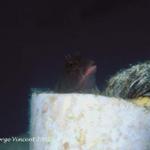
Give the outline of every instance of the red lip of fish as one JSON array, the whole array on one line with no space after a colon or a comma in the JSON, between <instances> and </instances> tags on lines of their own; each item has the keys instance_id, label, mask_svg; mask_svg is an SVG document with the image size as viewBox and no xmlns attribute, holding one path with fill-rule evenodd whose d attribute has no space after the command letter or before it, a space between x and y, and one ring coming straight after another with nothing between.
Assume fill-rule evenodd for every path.
<instances>
[{"instance_id":1,"label":"red lip of fish","mask_svg":"<svg viewBox=\"0 0 150 150\"><path fill-rule=\"evenodd\" d=\"M79 83L79 87L83 85L86 79L92 74L96 72L97 66L95 65L90 66L87 70L86 70L84 75L82 77Z\"/></svg>"},{"instance_id":2,"label":"red lip of fish","mask_svg":"<svg viewBox=\"0 0 150 150\"><path fill-rule=\"evenodd\" d=\"M93 73L97 72L96 71L97 66L95 65L93 65L89 67L86 71L84 75L84 77L86 77L92 74Z\"/></svg>"}]
</instances>

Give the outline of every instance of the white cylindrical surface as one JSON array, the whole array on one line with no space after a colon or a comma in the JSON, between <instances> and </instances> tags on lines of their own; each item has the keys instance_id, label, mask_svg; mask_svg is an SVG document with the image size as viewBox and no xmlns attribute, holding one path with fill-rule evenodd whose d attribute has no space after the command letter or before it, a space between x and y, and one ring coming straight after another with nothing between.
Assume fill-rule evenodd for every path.
<instances>
[{"instance_id":1,"label":"white cylindrical surface","mask_svg":"<svg viewBox=\"0 0 150 150\"><path fill-rule=\"evenodd\" d=\"M31 101L31 108L30 131L31 137L35 138L34 142L30 142L30 150L150 150L150 112L142 107L139 107L131 103L124 100L89 94L53 94L55 93L48 94L44 93L38 94L33 93Z\"/></svg>"}]
</instances>

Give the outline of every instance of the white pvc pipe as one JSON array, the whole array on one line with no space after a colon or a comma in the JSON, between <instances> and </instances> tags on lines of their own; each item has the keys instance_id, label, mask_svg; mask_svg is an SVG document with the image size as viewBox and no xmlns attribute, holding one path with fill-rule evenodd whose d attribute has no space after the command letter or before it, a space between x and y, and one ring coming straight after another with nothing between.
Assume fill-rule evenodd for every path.
<instances>
[{"instance_id":1,"label":"white pvc pipe","mask_svg":"<svg viewBox=\"0 0 150 150\"><path fill-rule=\"evenodd\" d=\"M44 93L38 94L34 93L32 96L31 105L31 112L30 129L31 137L29 138L34 138L34 142L30 142L30 150L150 150L150 112L142 107L139 107L131 103L124 100L89 94L53 94L55 93L48 94Z\"/></svg>"}]
</instances>

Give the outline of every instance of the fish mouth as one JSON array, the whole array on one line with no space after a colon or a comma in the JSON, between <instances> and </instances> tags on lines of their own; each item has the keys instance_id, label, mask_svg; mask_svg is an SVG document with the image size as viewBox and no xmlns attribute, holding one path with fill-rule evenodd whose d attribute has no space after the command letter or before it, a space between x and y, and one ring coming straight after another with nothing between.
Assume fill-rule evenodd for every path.
<instances>
[{"instance_id":1,"label":"fish mouth","mask_svg":"<svg viewBox=\"0 0 150 150\"><path fill-rule=\"evenodd\" d=\"M96 65L92 65L90 68L91 73L96 71L97 67Z\"/></svg>"},{"instance_id":2,"label":"fish mouth","mask_svg":"<svg viewBox=\"0 0 150 150\"><path fill-rule=\"evenodd\" d=\"M88 67L85 73L85 76L88 76L95 73L97 69L97 66L96 65L92 65Z\"/></svg>"}]
</instances>

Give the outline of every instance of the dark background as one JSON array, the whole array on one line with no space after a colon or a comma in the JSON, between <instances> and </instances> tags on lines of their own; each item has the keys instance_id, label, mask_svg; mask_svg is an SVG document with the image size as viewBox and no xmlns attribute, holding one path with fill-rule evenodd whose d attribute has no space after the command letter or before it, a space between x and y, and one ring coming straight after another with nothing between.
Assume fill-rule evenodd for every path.
<instances>
[{"instance_id":1,"label":"dark background","mask_svg":"<svg viewBox=\"0 0 150 150\"><path fill-rule=\"evenodd\" d=\"M1 77L0 88L0 137L6 137L22 133L28 130L29 118L30 88L48 88L53 89L62 71L64 56L69 53L80 51L83 56L93 59L96 61L98 67L97 78L98 88L103 89L106 80L117 71L121 69L129 66L129 64L134 64L138 62L142 62L150 58L150 5L149 1L139 0L104 0L56 0L52 1L48 0L38 1L29 1L31 0L17 1L6 1L1 4L0 15L0 39L0 63L1 69L0 73Z\"/></svg>"}]
</instances>

